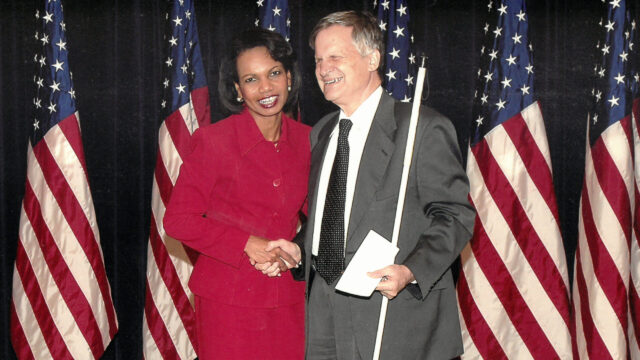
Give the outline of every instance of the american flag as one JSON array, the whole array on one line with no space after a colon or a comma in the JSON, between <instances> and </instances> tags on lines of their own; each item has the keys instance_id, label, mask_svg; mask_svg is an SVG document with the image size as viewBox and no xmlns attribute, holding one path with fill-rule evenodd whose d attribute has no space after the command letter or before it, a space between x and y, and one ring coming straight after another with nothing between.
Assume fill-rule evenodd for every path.
<instances>
[{"instance_id":1,"label":"american flag","mask_svg":"<svg viewBox=\"0 0 640 360\"><path fill-rule=\"evenodd\" d=\"M385 52L384 87L393 97L404 102L411 102L411 97L414 93L416 70L416 59L415 55L412 51L413 36L409 34L409 11L407 5L407 0L382 0L379 4L374 0L374 8L377 4L377 14L378 24L384 35L386 48Z\"/></svg>"},{"instance_id":2,"label":"american flag","mask_svg":"<svg viewBox=\"0 0 640 360\"><path fill-rule=\"evenodd\" d=\"M255 26L259 26L265 29L277 32L283 36L288 43L290 40L290 17L288 4L288 0L257 0L256 3L258 7L258 17L255 21Z\"/></svg>"},{"instance_id":3,"label":"american flag","mask_svg":"<svg viewBox=\"0 0 640 360\"><path fill-rule=\"evenodd\" d=\"M640 77L635 66L637 62L637 24L626 12L626 6L623 0L603 1L602 10L606 16L600 20L602 34L596 47L599 60L594 68L595 85L592 90L593 104L588 116L584 180L581 196L578 233L573 289L573 299L578 357L582 359L640 359L640 302L638 296L640 289L640 248L638 242L640 227L637 209L640 199L638 187L640 180L640 139L638 131L638 98L637 88Z\"/></svg>"},{"instance_id":4,"label":"american flag","mask_svg":"<svg viewBox=\"0 0 640 360\"><path fill-rule=\"evenodd\" d=\"M524 0L508 0L500 2L489 1L486 8L492 24L484 24L485 43L481 50L482 65L477 69L478 85L475 96L467 168L470 184L470 199L477 211L473 238L461 253L462 268L457 286L458 302L464 346L464 359L503 359L568 359L572 357L570 309L567 264L560 231L549 149L542 114L534 93L534 71L531 45L528 38L528 18Z\"/></svg>"},{"instance_id":5,"label":"american flag","mask_svg":"<svg viewBox=\"0 0 640 360\"><path fill-rule=\"evenodd\" d=\"M209 95L199 43L193 2L189 0L176 0L171 2L170 11L167 15L167 32L165 38L168 54L163 60L166 75L163 80L164 96L160 105L164 115L159 127L157 158L153 183L151 225L147 255L147 270L145 308L143 324L143 353L145 359L192 359L196 357L197 345L193 294L187 286L197 255L190 249L166 235L162 222L183 158L188 153L190 137L198 127L210 122Z\"/></svg>"},{"instance_id":6,"label":"american flag","mask_svg":"<svg viewBox=\"0 0 640 360\"><path fill-rule=\"evenodd\" d=\"M89 187L73 84L69 67L66 29L60 0L47 1L35 12L36 28L34 36L39 48L33 58L37 68L33 81L37 90L33 99L34 115L28 121L33 125L27 152L27 172L25 190L21 211L16 259L14 268L11 310L11 339L18 358L99 359L117 331L118 325L110 288L106 275L92 198Z\"/></svg>"}]
</instances>

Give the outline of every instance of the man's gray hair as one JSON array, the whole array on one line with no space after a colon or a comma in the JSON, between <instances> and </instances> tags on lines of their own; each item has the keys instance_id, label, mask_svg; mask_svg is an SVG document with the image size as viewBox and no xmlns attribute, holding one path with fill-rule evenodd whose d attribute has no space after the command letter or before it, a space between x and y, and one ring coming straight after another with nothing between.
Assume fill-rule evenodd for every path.
<instances>
[{"instance_id":1,"label":"man's gray hair","mask_svg":"<svg viewBox=\"0 0 640 360\"><path fill-rule=\"evenodd\" d=\"M338 25L348 27L352 27L352 37L354 44L362 56L368 55L372 51L377 49L380 53L380 64L379 69L383 68L383 62L385 55L385 44L383 39L383 35L377 23L377 19L369 12L355 11L351 10L331 13L320 20L312 30L309 41L310 47L315 50L315 41L319 32L333 25Z\"/></svg>"}]
</instances>

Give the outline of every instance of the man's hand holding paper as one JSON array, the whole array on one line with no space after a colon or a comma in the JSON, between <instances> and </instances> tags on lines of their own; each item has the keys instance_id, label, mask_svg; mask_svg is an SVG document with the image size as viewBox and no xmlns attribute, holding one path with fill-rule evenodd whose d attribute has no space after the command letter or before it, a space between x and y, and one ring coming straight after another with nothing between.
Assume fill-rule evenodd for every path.
<instances>
[{"instance_id":1,"label":"man's hand holding paper","mask_svg":"<svg viewBox=\"0 0 640 360\"><path fill-rule=\"evenodd\" d=\"M382 276L386 274L386 272L376 277L368 276L369 273L373 275L390 267L399 266L392 264L399 249L373 230L371 230L348 265L336 286L336 290L359 296L368 297L380 286ZM399 274L395 272L389 274L394 276L394 281L401 278ZM383 289L393 292L391 288L387 289L392 284L384 284Z\"/></svg>"},{"instance_id":2,"label":"man's hand holding paper","mask_svg":"<svg viewBox=\"0 0 640 360\"><path fill-rule=\"evenodd\" d=\"M410 283L415 280L415 278L412 272L407 266L399 264L393 264L376 271L367 273L368 276L375 279L380 280L375 290L380 291L382 295L391 300Z\"/></svg>"}]
</instances>

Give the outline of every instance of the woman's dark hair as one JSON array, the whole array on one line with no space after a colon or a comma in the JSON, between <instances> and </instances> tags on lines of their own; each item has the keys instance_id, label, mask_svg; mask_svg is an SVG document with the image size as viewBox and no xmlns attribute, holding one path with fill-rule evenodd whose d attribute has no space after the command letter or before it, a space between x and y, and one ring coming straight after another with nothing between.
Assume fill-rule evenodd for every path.
<instances>
[{"instance_id":1,"label":"woman's dark hair","mask_svg":"<svg viewBox=\"0 0 640 360\"><path fill-rule=\"evenodd\" d=\"M289 93L287 101L284 106L283 111L287 112L292 111L298 100L298 93L301 81L295 55L291 46L280 34L264 29L256 27L245 31L234 37L227 55L222 61L219 71L218 93L221 104L231 113L238 113L242 111L242 103L237 101L238 94L234 84L239 82L236 64L238 56L243 52L250 49L258 47L265 47L272 58L283 64L284 70L290 72L291 78L291 89Z\"/></svg>"}]
</instances>

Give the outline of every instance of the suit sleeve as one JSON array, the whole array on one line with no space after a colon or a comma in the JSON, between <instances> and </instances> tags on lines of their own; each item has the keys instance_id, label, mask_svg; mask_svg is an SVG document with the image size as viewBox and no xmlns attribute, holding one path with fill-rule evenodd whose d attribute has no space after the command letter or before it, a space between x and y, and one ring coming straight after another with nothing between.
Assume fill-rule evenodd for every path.
<instances>
[{"instance_id":1,"label":"suit sleeve","mask_svg":"<svg viewBox=\"0 0 640 360\"><path fill-rule=\"evenodd\" d=\"M306 255L304 243L305 239L305 234L307 227L307 218L305 214L300 215L302 225L298 232L292 240L299 248L301 253L301 264L296 268L291 268L290 270L294 280L300 281L304 281L305 273L305 255Z\"/></svg>"},{"instance_id":2,"label":"suit sleeve","mask_svg":"<svg viewBox=\"0 0 640 360\"><path fill-rule=\"evenodd\" d=\"M403 263L414 273L422 299L426 296L433 287L454 262L472 235L475 213L468 200L469 186L468 179L462 166L460 153L454 128L450 121L442 117L436 117L429 120L423 130L417 152L414 156L415 172L419 201L429 224L425 231L421 234L416 246Z\"/></svg>"},{"instance_id":3,"label":"suit sleeve","mask_svg":"<svg viewBox=\"0 0 640 360\"><path fill-rule=\"evenodd\" d=\"M239 266L244 255L244 248L249 237L249 233L231 225L226 224L207 215L210 205L210 195L219 173L215 163L216 158L214 148L201 130L197 130L191 140L192 151L185 159L180 169L180 173L167 207L163 222L166 233L176 239L200 253L218 260L235 267Z\"/></svg>"},{"instance_id":4,"label":"suit sleeve","mask_svg":"<svg viewBox=\"0 0 640 360\"><path fill-rule=\"evenodd\" d=\"M302 213L300 217L302 226L298 232L292 240L299 248L301 252L301 264L296 268L290 269L293 278L297 281L305 281L305 266L306 258L305 241L307 235L306 233L308 226L308 217L311 215L308 213L310 197L308 196L304 204ZM310 148L310 153L317 142L317 132L319 127L313 127L309 134ZM311 183L311 179L309 179L309 183ZM311 189L307 190L311 192Z\"/></svg>"}]
</instances>

